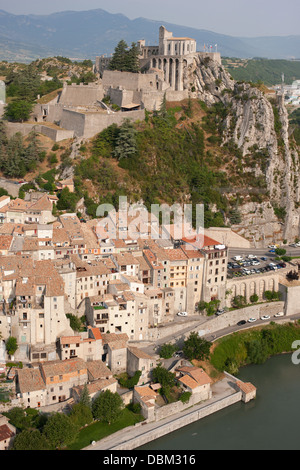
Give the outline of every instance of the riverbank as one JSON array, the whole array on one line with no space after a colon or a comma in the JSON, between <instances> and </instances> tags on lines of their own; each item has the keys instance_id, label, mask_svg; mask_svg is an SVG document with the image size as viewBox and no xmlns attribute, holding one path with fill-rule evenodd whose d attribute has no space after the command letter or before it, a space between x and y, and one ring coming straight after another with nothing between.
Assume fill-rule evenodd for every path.
<instances>
[{"instance_id":1,"label":"riverbank","mask_svg":"<svg viewBox=\"0 0 300 470\"><path fill-rule=\"evenodd\" d=\"M226 377L212 385L212 398L204 402L189 408L184 411L162 420L158 422L142 423L130 428L127 428L112 435L94 444L87 447L82 450L131 450L136 449L146 444L184 427L201 419L226 408L242 400L242 393L235 388L233 382L230 377Z\"/></svg>"},{"instance_id":2,"label":"riverbank","mask_svg":"<svg viewBox=\"0 0 300 470\"><path fill-rule=\"evenodd\" d=\"M226 371L236 375L240 368L246 365L255 364L261 364L265 363L267 359L273 356L285 353L289 353L293 351L292 345L295 341L300 340L300 326L299 320L293 323L291 322L284 324L270 324L234 333L215 342L213 350L210 359L211 364L219 371Z\"/></svg>"}]
</instances>

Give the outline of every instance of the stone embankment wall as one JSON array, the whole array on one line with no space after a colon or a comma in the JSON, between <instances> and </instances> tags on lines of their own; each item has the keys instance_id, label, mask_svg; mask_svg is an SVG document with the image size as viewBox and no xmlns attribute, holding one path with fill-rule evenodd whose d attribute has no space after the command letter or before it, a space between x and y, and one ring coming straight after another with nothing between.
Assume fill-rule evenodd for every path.
<instances>
[{"instance_id":1,"label":"stone embankment wall","mask_svg":"<svg viewBox=\"0 0 300 470\"><path fill-rule=\"evenodd\" d=\"M212 414L225 408L241 401L242 396L241 392L236 392L235 394L219 400L211 404L203 406L202 408L198 408L185 415L165 424L157 425L155 428L149 431L142 432L142 427L139 435L129 440L121 442L116 446L110 448L110 450L132 450L142 446L150 442L190 424Z\"/></svg>"},{"instance_id":2,"label":"stone embankment wall","mask_svg":"<svg viewBox=\"0 0 300 470\"><path fill-rule=\"evenodd\" d=\"M210 321L209 321L200 327L207 332L205 334L213 333L226 328L232 326L236 325L238 321L245 320L249 320L250 318L254 318L258 319L264 315L268 315L272 318L275 314L280 312L284 312L284 307L285 305L283 301L274 302L255 305L240 309L224 313L224 314L217 317L212 317Z\"/></svg>"},{"instance_id":3,"label":"stone embankment wall","mask_svg":"<svg viewBox=\"0 0 300 470\"><path fill-rule=\"evenodd\" d=\"M166 405L156 409L155 412L155 420L158 421L165 418L169 416L173 416L176 413L180 412L189 408L190 407L208 399L211 398L211 392L210 392L208 397L208 391L204 391L203 393L198 393L194 395L191 396L189 402L185 404L180 401Z\"/></svg>"},{"instance_id":4,"label":"stone embankment wall","mask_svg":"<svg viewBox=\"0 0 300 470\"><path fill-rule=\"evenodd\" d=\"M257 304L247 307L227 312L220 316L206 317L206 322L199 314L199 320L190 321L186 321L184 323L172 323L169 325L149 329L147 339L151 341L156 341L164 338L168 338L168 342L177 342L179 337L183 339L187 338L191 331L196 331L201 332L201 336L203 335L212 334L218 331L237 324L241 320L247 320L251 318L258 318L264 315L268 315L272 318L276 313L285 312L285 302L283 301L276 302ZM183 333L183 329L188 331Z\"/></svg>"}]
</instances>

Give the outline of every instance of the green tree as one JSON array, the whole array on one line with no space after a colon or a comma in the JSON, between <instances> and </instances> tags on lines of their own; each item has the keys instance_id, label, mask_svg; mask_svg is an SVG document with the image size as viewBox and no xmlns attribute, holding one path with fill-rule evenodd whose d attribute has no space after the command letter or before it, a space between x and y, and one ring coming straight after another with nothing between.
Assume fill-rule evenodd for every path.
<instances>
[{"instance_id":1,"label":"green tree","mask_svg":"<svg viewBox=\"0 0 300 470\"><path fill-rule=\"evenodd\" d=\"M72 406L72 409L69 415L70 418L74 425L79 429L83 427L92 423L93 421L93 417L91 409L91 407L80 402Z\"/></svg>"},{"instance_id":2,"label":"green tree","mask_svg":"<svg viewBox=\"0 0 300 470\"><path fill-rule=\"evenodd\" d=\"M268 301L273 301L280 300L281 298L281 294L280 292L272 291L265 291L264 294L265 299Z\"/></svg>"},{"instance_id":3,"label":"green tree","mask_svg":"<svg viewBox=\"0 0 300 470\"><path fill-rule=\"evenodd\" d=\"M109 389L104 392L100 393L100 395L93 401L92 408L93 418L108 423L109 425L113 423L118 420L121 415L124 405L122 399L118 393L112 393Z\"/></svg>"},{"instance_id":4,"label":"green tree","mask_svg":"<svg viewBox=\"0 0 300 470\"><path fill-rule=\"evenodd\" d=\"M91 408L91 399L88 390L87 385L85 384L82 391L80 395L79 403L90 408Z\"/></svg>"},{"instance_id":5,"label":"green tree","mask_svg":"<svg viewBox=\"0 0 300 470\"><path fill-rule=\"evenodd\" d=\"M120 40L115 49L111 60L110 61L109 66L109 70L127 71L127 67L126 58L128 50L128 46L126 42L124 40Z\"/></svg>"},{"instance_id":6,"label":"green tree","mask_svg":"<svg viewBox=\"0 0 300 470\"><path fill-rule=\"evenodd\" d=\"M203 313L206 309L207 303L204 301L200 301L197 305L197 310L201 313Z\"/></svg>"},{"instance_id":7,"label":"green tree","mask_svg":"<svg viewBox=\"0 0 300 470\"><path fill-rule=\"evenodd\" d=\"M206 340L202 338L195 332L191 332L188 339L184 343L183 352L186 357L190 360L196 359L197 360L203 360L208 359L210 355L210 351L211 343Z\"/></svg>"},{"instance_id":8,"label":"green tree","mask_svg":"<svg viewBox=\"0 0 300 470\"><path fill-rule=\"evenodd\" d=\"M17 339L14 337L9 337L7 341L6 342L6 347L7 353L11 356L13 356L15 352L16 352L18 348Z\"/></svg>"},{"instance_id":9,"label":"green tree","mask_svg":"<svg viewBox=\"0 0 300 470\"><path fill-rule=\"evenodd\" d=\"M132 42L131 47L127 53L127 71L131 72L132 73L138 73L140 69L139 56L140 51L136 43Z\"/></svg>"},{"instance_id":10,"label":"green tree","mask_svg":"<svg viewBox=\"0 0 300 470\"><path fill-rule=\"evenodd\" d=\"M247 344L247 360L252 364L263 364L267 359L269 355L268 353L268 349L267 345L265 341L255 340L253 340Z\"/></svg>"},{"instance_id":11,"label":"green tree","mask_svg":"<svg viewBox=\"0 0 300 470\"><path fill-rule=\"evenodd\" d=\"M233 307L238 309L243 308L246 304L246 297L241 295L237 295L239 296L235 296L232 300L232 305Z\"/></svg>"},{"instance_id":12,"label":"green tree","mask_svg":"<svg viewBox=\"0 0 300 470\"><path fill-rule=\"evenodd\" d=\"M179 398L181 402L185 404L186 403L188 403L192 394L191 392L183 392L180 397L181 398Z\"/></svg>"},{"instance_id":13,"label":"green tree","mask_svg":"<svg viewBox=\"0 0 300 470\"><path fill-rule=\"evenodd\" d=\"M127 43L122 39L117 45L109 65L109 70L127 71L128 72L135 73L139 72L140 68L139 59L139 49L136 43L132 43L131 48L128 47Z\"/></svg>"},{"instance_id":14,"label":"green tree","mask_svg":"<svg viewBox=\"0 0 300 470\"><path fill-rule=\"evenodd\" d=\"M6 78L7 90L7 96L15 97L19 100L27 102L33 102L37 97L40 88L42 84L40 76L38 71L36 67L32 64L20 70L16 71L12 71Z\"/></svg>"},{"instance_id":15,"label":"green tree","mask_svg":"<svg viewBox=\"0 0 300 470\"><path fill-rule=\"evenodd\" d=\"M175 374L169 371L165 368L160 365L157 366L157 367L153 369L152 374L153 379L155 383L160 383L164 392L167 393L175 384Z\"/></svg>"},{"instance_id":16,"label":"green tree","mask_svg":"<svg viewBox=\"0 0 300 470\"><path fill-rule=\"evenodd\" d=\"M16 100L7 104L5 108L4 119L7 119L8 121L17 122L21 122L28 121L33 108L33 103L25 100Z\"/></svg>"},{"instance_id":17,"label":"green tree","mask_svg":"<svg viewBox=\"0 0 300 470\"><path fill-rule=\"evenodd\" d=\"M55 413L50 417L45 425L43 430L43 434L46 438L53 448L63 448L75 440L78 432L76 426L68 416L62 413Z\"/></svg>"},{"instance_id":18,"label":"green tree","mask_svg":"<svg viewBox=\"0 0 300 470\"><path fill-rule=\"evenodd\" d=\"M36 429L29 429L23 431L15 437L13 445L12 450L22 450L26 451L35 450L50 450L50 445L48 441L44 435L40 431Z\"/></svg>"},{"instance_id":19,"label":"green tree","mask_svg":"<svg viewBox=\"0 0 300 470\"><path fill-rule=\"evenodd\" d=\"M70 326L74 331L78 332L82 329L82 325L81 321L76 315L70 314L66 314L67 317L70 321Z\"/></svg>"},{"instance_id":20,"label":"green tree","mask_svg":"<svg viewBox=\"0 0 300 470\"><path fill-rule=\"evenodd\" d=\"M258 295L256 294L254 294L250 296L250 302L253 303L257 303L259 299Z\"/></svg>"},{"instance_id":21,"label":"green tree","mask_svg":"<svg viewBox=\"0 0 300 470\"><path fill-rule=\"evenodd\" d=\"M137 151L137 133L133 125L128 118L126 119L120 128L120 131L116 141L116 146L113 152L113 156L119 160L132 157L136 155Z\"/></svg>"},{"instance_id":22,"label":"green tree","mask_svg":"<svg viewBox=\"0 0 300 470\"><path fill-rule=\"evenodd\" d=\"M78 195L75 193L71 193L67 187L63 188L59 196L59 199L56 206L58 210L66 210L72 212L76 212L76 205L78 201Z\"/></svg>"},{"instance_id":23,"label":"green tree","mask_svg":"<svg viewBox=\"0 0 300 470\"><path fill-rule=\"evenodd\" d=\"M169 343L161 346L159 353L160 357L166 359L171 358L177 349L175 345Z\"/></svg>"}]
</instances>

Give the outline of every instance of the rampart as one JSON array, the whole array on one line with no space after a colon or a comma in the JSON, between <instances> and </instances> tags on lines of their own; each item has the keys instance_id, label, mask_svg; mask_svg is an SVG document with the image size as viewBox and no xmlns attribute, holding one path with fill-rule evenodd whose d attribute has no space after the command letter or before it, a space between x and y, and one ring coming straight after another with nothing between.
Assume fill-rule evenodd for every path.
<instances>
[{"instance_id":1,"label":"rampart","mask_svg":"<svg viewBox=\"0 0 300 470\"><path fill-rule=\"evenodd\" d=\"M61 127L68 130L73 130L75 135L79 137L90 138L94 137L98 133L105 129L107 127L113 124L122 125L125 119L128 119L132 121L145 120L145 111L144 109L136 111L120 112L112 113L108 114L107 112L81 112L68 109L63 109L62 116L60 123Z\"/></svg>"},{"instance_id":2,"label":"rampart","mask_svg":"<svg viewBox=\"0 0 300 470\"><path fill-rule=\"evenodd\" d=\"M8 122L6 125L7 134L9 138L10 137L15 134L18 133L22 134L23 136L27 136L30 132L34 131L38 133L42 134L57 142L67 139L74 138L74 131L72 130L60 129L62 128L47 126L46 124L32 123L12 123Z\"/></svg>"},{"instance_id":3,"label":"rampart","mask_svg":"<svg viewBox=\"0 0 300 470\"><path fill-rule=\"evenodd\" d=\"M103 89L102 85L95 84L83 85L75 85L64 86L57 103L67 106L80 106L84 105L93 104L100 100L102 100L104 96Z\"/></svg>"}]
</instances>

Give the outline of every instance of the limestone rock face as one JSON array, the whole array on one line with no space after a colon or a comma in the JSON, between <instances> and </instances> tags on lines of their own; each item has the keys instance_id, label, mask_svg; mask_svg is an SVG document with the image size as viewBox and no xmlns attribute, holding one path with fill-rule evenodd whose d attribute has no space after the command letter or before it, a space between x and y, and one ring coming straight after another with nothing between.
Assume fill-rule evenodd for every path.
<instances>
[{"instance_id":1,"label":"limestone rock face","mask_svg":"<svg viewBox=\"0 0 300 470\"><path fill-rule=\"evenodd\" d=\"M267 189L267 202L259 203L249 203L245 197L244 202L239 209L242 216L242 224L232 227L238 232L253 242L254 246L265 246L272 242L292 241L299 236L299 219L300 219L298 178L299 170L299 156L297 148L291 148L289 136L289 124L288 115L282 95L267 96L249 83L236 83L219 63L196 55L193 63L188 67L185 77L185 84L189 89L191 96L205 102L209 106L219 102L223 103L228 110L226 117L223 123L223 145L232 141L239 149L244 157L253 155L256 151L263 152L266 157L266 161L264 165L257 164L255 168L249 168L249 171L254 171L256 176L260 175L264 178L265 184L264 193ZM278 218L273 209L278 209L285 215Z\"/></svg>"}]
</instances>

